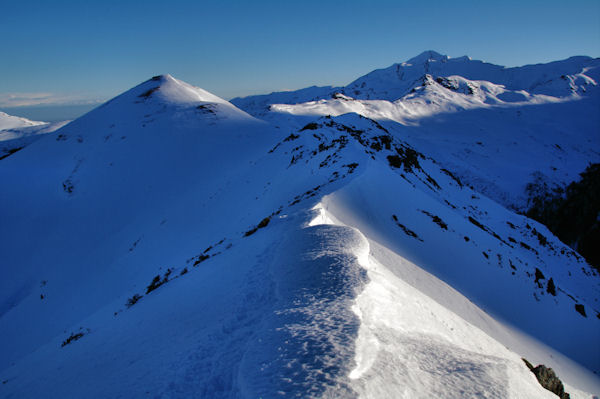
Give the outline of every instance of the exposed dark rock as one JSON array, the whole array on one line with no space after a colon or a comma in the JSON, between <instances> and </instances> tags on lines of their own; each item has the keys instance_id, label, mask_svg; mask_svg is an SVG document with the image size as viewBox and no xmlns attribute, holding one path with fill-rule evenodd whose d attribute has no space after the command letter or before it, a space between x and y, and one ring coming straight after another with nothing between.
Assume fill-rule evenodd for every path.
<instances>
[{"instance_id":1,"label":"exposed dark rock","mask_svg":"<svg viewBox=\"0 0 600 399\"><path fill-rule=\"evenodd\" d=\"M313 123L309 123L303 127L300 131L309 130L315 130L319 128L319 125L317 123L311 122Z\"/></svg>"},{"instance_id":2,"label":"exposed dark rock","mask_svg":"<svg viewBox=\"0 0 600 399\"><path fill-rule=\"evenodd\" d=\"M540 233L534 228L532 231L533 234L537 237L540 244L540 245L545 246L548 244L547 238L543 235Z\"/></svg>"},{"instance_id":3,"label":"exposed dark rock","mask_svg":"<svg viewBox=\"0 0 600 399\"><path fill-rule=\"evenodd\" d=\"M353 173L356 168L357 168L359 164L357 163L352 163L344 165L343 166L348 168L348 173Z\"/></svg>"},{"instance_id":4,"label":"exposed dark rock","mask_svg":"<svg viewBox=\"0 0 600 399\"><path fill-rule=\"evenodd\" d=\"M15 148L7 150L5 155L0 156L0 160L1 160L15 153L25 147L17 147L19 148Z\"/></svg>"},{"instance_id":5,"label":"exposed dark rock","mask_svg":"<svg viewBox=\"0 0 600 399\"><path fill-rule=\"evenodd\" d=\"M258 229L266 227L269 224L271 216L270 218L270 216L261 220L257 226L250 230L245 233L244 232L244 237L250 236L251 235L255 233Z\"/></svg>"},{"instance_id":6,"label":"exposed dark rock","mask_svg":"<svg viewBox=\"0 0 600 399\"><path fill-rule=\"evenodd\" d=\"M429 212L424 210L421 210L421 212L430 217L434 223L435 223L443 229L446 230L448 230L448 226L440 217Z\"/></svg>"},{"instance_id":7,"label":"exposed dark rock","mask_svg":"<svg viewBox=\"0 0 600 399\"><path fill-rule=\"evenodd\" d=\"M547 292L554 296L556 296L556 288L552 278L550 278L547 285Z\"/></svg>"},{"instance_id":8,"label":"exposed dark rock","mask_svg":"<svg viewBox=\"0 0 600 399\"><path fill-rule=\"evenodd\" d=\"M463 184L458 177L456 177L453 173L448 170L444 168L443 168L440 170L451 178L461 187L463 187Z\"/></svg>"},{"instance_id":9,"label":"exposed dark rock","mask_svg":"<svg viewBox=\"0 0 600 399\"><path fill-rule=\"evenodd\" d=\"M210 258L210 257L211 256L204 253L200 255L199 255L195 261L194 262L193 266L196 266L206 260Z\"/></svg>"},{"instance_id":10,"label":"exposed dark rock","mask_svg":"<svg viewBox=\"0 0 600 399\"><path fill-rule=\"evenodd\" d=\"M473 217L469 216L468 219L471 223L483 230L487 232L487 231L486 227L479 222L475 219Z\"/></svg>"},{"instance_id":11,"label":"exposed dark rock","mask_svg":"<svg viewBox=\"0 0 600 399\"><path fill-rule=\"evenodd\" d=\"M523 360L529 369L533 372L541 386L557 395L560 399L570 399L570 395L564 391L564 387L562 382L556 375L552 369L547 367L543 365L539 365L535 367L529 362L523 358Z\"/></svg>"},{"instance_id":12,"label":"exposed dark rock","mask_svg":"<svg viewBox=\"0 0 600 399\"><path fill-rule=\"evenodd\" d=\"M160 278L160 275L156 275L151 282L147 287L147 289L146 294L150 293L161 285L162 285L162 282Z\"/></svg>"},{"instance_id":13,"label":"exposed dark rock","mask_svg":"<svg viewBox=\"0 0 600 399\"><path fill-rule=\"evenodd\" d=\"M216 113L214 109L212 108L216 107L212 104L202 104L198 106L195 108L201 112L201 113L208 114L216 115Z\"/></svg>"},{"instance_id":14,"label":"exposed dark rock","mask_svg":"<svg viewBox=\"0 0 600 399\"><path fill-rule=\"evenodd\" d=\"M544 274L537 268L535 270L535 283L539 286L537 287L542 288L542 284L541 284L540 280L544 280L545 278Z\"/></svg>"},{"instance_id":15,"label":"exposed dark rock","mask_svg":"<svg viewBox=\"0 0 600 399\"><path fill-rule=\"evenodd\" d=\"M126 304L127 308L129 308L136 304L142 297L142 296L138 294L134 294L132 297L127 300Z\"/></svg>"},{"instance_id":16,"label":"exposed dark rock","mask_svg":"<svg viewBox=\"0 0 600 399\"><path fill-rule=\"evenodd\" d=\"M71 180L69 178L62 183L63 189L67 194L72 194L74 190L74 186Z\"/></svg>"},{"instance_id":17,"label":"exposed dark rock","mask_svg":"<svg viewBox=\"0 0 600 399\"><path fill-rule=\"evenodd\" d=\"M405 234L418 240L422 242L424 241L413 231L407 228L407 227L400 223L396 215L392 215L392 219L395 221L396 225L402 229Z\"/></svg>"},{"instance_id":18,"label":"exposed dark rock","mask_svg":"<svg viewBox=\"0 0 600 399\"><path fill-rule=\"evenodd\" d=\"M63 347L71 343L72 342L76 341L83 337L85 333L83 332L79 332L77 333L71 333L71 335L66 339L62 342L61 347ZM89 333L89 328L88 331Z\"/></svg>"},{"instance_id":19,"label":"exposed dark rock","mask_svg":"<svg viewBox=\"0 0 600 399\"><path fill-rule=\"evenodd\" d=\"M159 89L159 87L155 87L153 88L152 88L139 95L138 97L146 99L150 97L153 93Z\"/></svg>"}]
</instances>

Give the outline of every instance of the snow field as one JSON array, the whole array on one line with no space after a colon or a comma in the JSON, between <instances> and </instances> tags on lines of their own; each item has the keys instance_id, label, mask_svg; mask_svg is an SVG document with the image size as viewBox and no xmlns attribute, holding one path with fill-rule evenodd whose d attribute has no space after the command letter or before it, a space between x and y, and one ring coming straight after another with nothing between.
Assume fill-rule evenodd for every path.
<instances>
[{"instance_id":1,"label":"snow field","mask_svg":"<svg viewBox=\"0 0 600 399\"><path fill-rule=\"evenodd\" d=\"M318 118L263 110L263 122L221 99L167 75L152 78L61 129L56 136L41 139L0 162L0 180L11 189L0 192L0 240L2 248L0 291L0 397L162 397L166 398L325 397L483 397L490 398L549 397L519 358L554 367L574 398L591 398L584 391L600 393L598 378L559 353L560 349L591 369L597 369L595 312L600 291L593 272L543 227L507 209L464 184L446 168L453 162L481 173L460 175L489 188L497 170L483 167L507 162L504 146L516 139L503 130L525 115L535 120L512 133L518 137L539 126L549 129L555 125L544 110L562 106L558 120L573 111L584 117L594 102L559 100L526 113L536 105L514 103L550 95L567 84L576 96L595 87L595 69L525 92L516 83L488 84L475 75L507 76L499 67L448 59L430 52L384 72L376 71L360 83L377 83L353 101L350 93L328 100L312 98L315 107L334 105L341 111L381 111L394 93L377 92L409 64L433 69L446 64L469 76L417 82L404 79L396 89L416 88L406 99L415 103L412 123L378 122L353 114ZM581 143L553 142L568 129L588 131L594 120L559 123L542 146L576 174L568 154L585 160ZM470 142L482 133L464 128L490 119L498 127L480 144ZM525 157L537 139L532 136L514 155L540 167L542 157ZM540 77L526 68L522 84L532 88ZM513 186L493 189L498 198L519 191ZM317 95L328 88L310 88L292 98ZM570 59L571 68L594 63L588 59ZM551 276L559 289L553 296L545 288ZM574 303L584 303L588 318L574 311Z\"/></svg>"}]
</instances>

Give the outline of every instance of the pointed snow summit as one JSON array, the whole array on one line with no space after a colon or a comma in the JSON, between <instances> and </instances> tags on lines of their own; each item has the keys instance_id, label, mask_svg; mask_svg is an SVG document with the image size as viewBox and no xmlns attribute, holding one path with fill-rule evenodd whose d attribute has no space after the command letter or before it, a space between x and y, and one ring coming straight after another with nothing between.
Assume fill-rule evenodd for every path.
<instances>
[{"instance_id":1,"label":"pointed snow summit","mask_svg":"<svg viewBox=\"0 0 600 399\"><path fill-rule=\"evenodd\" d=\"M443 55L439 53L432 50L427 50L403 63L412 65L419 64L423 64L427 62L436 61L446 62L449 58L447 55Z\"/></svg>"},{"instance_id":2,"label":"pointed snow summit","mask_svg":"<svg viewBox=\"0 0 600 399\"><path fill-rule=\"evenodd\" d=\"M29 351L28 344L46 342L64 328L92 314L121 295L128 295L136 275L140 275L148 262L171 262L162 256L177 247L177 253L188 253L192 250L181 248L194 242L193 238L182 240L185 230L174 230L175 234L169 238L163 237L153 245L156 252L144 261L131 262L131 253L143 235L147 241L151 233L144 226L163 226L167 219L174 226L204 226L201 209L217 194L219 185L232 179L246 169L250 161L267 152L273 142L266 125L217 96L166 75L151 79L127 91L58 130L1 161L0 181L11 190L0 191L0 208L11 212L2 212L0 230L3 252L0 269L4 273L9 265L18 265L19 273L11 273L11 279L0 279L0 292L9 295L0 297L0 336L8 346L0 345L0 369ZM25 327L34 321L18 321L20 314L37 314L41 303L47 309L35 320L42 328ZM35 286L41 283L35 280L51 281L52 293L31 296ZM228 208L209 206L214 215L227 214ZM4 251L7 242L15 242L14 251ZM47 269L44 257L51 259L52 268ZM110 289L94 289L99 284ZM210 220L211 225L217 226L217 220ZM64 245L73 247L66 251Z\"/></svg>"},{"instance_id":3,"label":"pointed snow summit","mask_svg":"<svg viewBox=\"0 0 600 399\"><path fill-rule=\"evenodd\" d=\"M600 59L580 56L570 58L545 64L528 65L508 68L503 66L472 59L467 56L452 58L434 51L428 50L404 62L394 64L386 68L374 70L343 87L318 87L233 99L232 103L253 115L261 117L266 115L271 104L295 104L313 101L328 100L337 92L357 100L381 100L393 102L399 101L414 88L420 85L426 75L431 75L435 80L456 77L472 81L481 81L483 85L495 85L512 92L527 92L523 95L542 95L558 98L567 98L585 94L595 87L600 79ZM522 95L509 93L510 98L524 98Z\"/></svg>"},{"instance_id":4,"label":"pointed snow summit","mask_svg":"<svg viewBox=\"0 0 600 399\"><path fill-rule=\"evenodd\" d=\"M227 101L201 88L193 86L168 74L155 76L109 101L102 106L111 109L124 107L133 111L143 109L145 113L159 109L175 108L184 109L195 108L208 116L219 117L220 119L249 120L253 118Z\"/></svg>"},{"instance_id":5,"label":"pointed snow summit","mask_svg":"<svg viewBox=\"0 0 600 399\"><path fill-rule=\"evenodd\" d=\"M140 98L147 99L151 97L158 98L164 102L176 104L193 104L209 102L224 104L229 104L228 102L203 89L188 84L175 78L168 74L156 76L139 85L127 92Z\"/></svg>"},{"instance_id":6,"label":"pointed snow summit","mask_svg":"<svg viewBox=\"0 0 600 399\"><path fill-rule=\"evenodd\" d=\"M468 80L489 82L497 85L501 85L510 90L524 90L532 94L541 94L559 97L564 97L585 92L587 86L596 86L596 81L593 76L598 74L600 60L587 57L572 57L568 59L547 64L531 65L509 68L477 60L473 60L466 56L451 58L433 51L425 51L419 55L404 62L382 69L376 70L356 80L344 88L344 92L353 97L363 99L376 99L394 101L406 94L424 75L428 74L436 78L445 78L453 76L459 76Z\"/></svg>"},{"instance_id":7,"label":"pointed snow summit","mask_svg":"<svg viewBox=\"0 0 600 399\"><path fill-rule=\"evenodd\" d=\"M122 131L122 138L127 133L130 138L142 132L146 135L156 130L158 135L168 132L178 131L191 133L200 131L209 126L219 125L218 131L226 130L233 125L263 124L256 119L225 100L207 91L177 79L168 74L156 76L115 97L71 123L69 127L58 132L56 141L66 141L70 137L76 136L78 142L82 143L93 136L104 137L107 142ZM51 133L64 126L68 121L53 123L37 122L13 116L0 112L0 159L6 158L10 155L25 148L38 139L44 133ZM65 149L55 149L57 157ZM47 141L44 145L52 147L51 141ZM109 131L104 130L101 126L108 126ZM77 151L84 149L80 145Z\"/></svg>"}]
</instances>

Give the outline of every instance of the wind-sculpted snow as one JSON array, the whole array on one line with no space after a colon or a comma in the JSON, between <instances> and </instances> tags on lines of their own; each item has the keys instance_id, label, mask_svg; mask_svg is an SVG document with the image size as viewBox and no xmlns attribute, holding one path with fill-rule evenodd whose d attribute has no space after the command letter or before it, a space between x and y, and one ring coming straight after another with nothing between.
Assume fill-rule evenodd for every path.
<instances>
[{"instance_id":1,"label":"wind-sculpted snow","mask_svg":"<svg viewBox=\"0 0 600 399\"><path fill-rule=\"evenodd\" d=\"M532 379L520 358L508 350L488 335L464 319L467 314L471 316L478 311L450 288L395 254L393 259L387 250L377 246L361 257L361 266L366 270L368 279L366 285L356 300L352 308L361 323L355 346L355 366L348 375L351 387L359 397L450 398L469 396L487 398L522 398L537 397L552 398L552 394L539 389L539 385ZM318 227L339 225L340 221L322 207L326 204L320 204L315 208L319 215L310 223ZM488 316L480 312L478 318L485 320ZM496 326L495 334L503 329ZM434 299L424 294L433 294Z\"/></svg>"},{"instance_id":2,"label":"wind-sculpted snow","mask_svg":"<svg viewBox=\"0 0 600 399\"><path fill-rule=\"evenodd\" d=\"M278 395L293 397L322 397L326 394L337 397L355 397L349 383L348 374L353 366L354 342L358 336L359 320L351 308L366 279L366 273L357 259L368 254L368 244L363 236L352 228L337 226L317 226L304 228L287 236L278 249L279 254L274 258L269 271L274 283L275 298L255 334L241 362L239 376L243 397L271 397Z\"/></svg>"},{"instance_id":3,"label":"wind-sculpted snow","mask_svg":"<svg viewBox=\"0 0 600 399\"><path fill-rule=\"evenodd\" d=\"M356 178L342 189L325 198L325 205L335 217L343 223L358 228L368 237L396 251L453 286L488 312L497 315L547 343L569 354L592 369L597 368L598 348L592 343L600 330L598 318L584 318L574 309L578 303L584 302L598 313L596 305L600 292L596 272L577 255L551 235L543 226L508 212L486 198L470 199L473 191L458 188L442 176L434 173L425 160L420 164L441 187L438 191L427 188L426 180L413 179L407 174L408 181L400 179L394 184L383 184L394 180L384 168L374 167ZM555 282L560 280L561 291L554 295L547 288L550 278ZM413 185L425 187L408 195L404 187ZM436 192L446 192L441 199ZM542 245L536 234L541 233ZM572 326L566 330L561 325Z\"/></svg>"},{"instance_id":4,"label":"wind-sculpted snow","mask_svg":"<svg viewBox=\"0 0 600 399\"><path fill-rule=\"evenodd\" d=\"M484 398L553 397L548 393L544 395L534 381L527 378L527 370L522 367L521 360L473 326L396 277L384 266L373 259L367 271L371 280L357 301L356 310L361 318L361 327L357 344L357 366L349 375L361 397L437 398L480 397Z\"/></svg>"}]
</instances>

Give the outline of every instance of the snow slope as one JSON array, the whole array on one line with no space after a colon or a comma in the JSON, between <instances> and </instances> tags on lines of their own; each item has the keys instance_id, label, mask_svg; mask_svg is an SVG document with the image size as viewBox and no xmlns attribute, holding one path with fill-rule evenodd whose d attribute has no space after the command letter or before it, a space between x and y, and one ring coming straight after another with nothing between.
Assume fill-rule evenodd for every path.
<instances>
[{"instance_id":1,"label":"snow slope","mask_svg":"<svg viewBox=\"0 0 600 399\"><path fill-rule=\"evenodd\" d=\"M37 140L46 134L51 133L59 129L70 122L68 121L61 121L63 122L45 123L39 125L1 130L0 133L0 160L12 154Z\"/></svg>"},{"instance_id":2,"label":"snow slope","mask_svg":"<svg viewBox=\"0 0 600 399\"><path fill-rule=\"evenodd\" d=\"M600 91L597 83L600 77L600 60L587 57L575 57L552 63L509 68L472 60L467 57L451 58L429 51L405 62L372 72L341 88L305 89L301 91L233 99L233 103L251 113L276 123L289 123L289 114L297 116L336 116L352 112L380 121L399 137L432 156L478 191L515 210L525 211L529 204L530 196L526 191L527 184L545 185L550 189L565 186L574 181L590 162L600 162Z\"/></svg>"},{"instance_id":3,"label":"snow slope","mask_svg":"<svg viewBox=\"0 0 600 399\"><path fill-rule=\"evenodd\" d=\"M452 58L433 51L426 51L410 60L370 72L344 87L312 87L295 91L272 93L268 95L250 96L243 98L235 98L230 102L252 114L260 113L264 114L264 109L273 104L297 104L322 99L328 99L337 93L360 100L383 100L394 102L406 95L428 75L437 78L460 77L466 81L486 81L503 87L509 94L503 95L503 101L513 102L518 99L523 100L529 95L542 95L554 97L566 97L576 94L581 94L595 87L600 76L600 60L587 57L575 57L546 64L528 65L520 67L508 68L471 59L467 56ZM462 90L472 85L463 84Z\"/></svg>"},{"instance_id":4,"label":"snow slope","mask_svg":"<svg viewBox=\"0 0 600 399\"><path fill-rule=\"evenodd\" d=\"M24 118L13 116L0 112L0 160L12 154L35 141L44 134L50 133L64 126L68 121L52 123L33 121Z\"/></svg>"},{"instance_id":5,"label":"snow slope","mask_svg":"<svg viewBox=\"0 0 600 399\"><path fill-rule=\"evenodd\" d=\"M40 125L46 122L33 121L20 117L9 115L3 112L0 112L0 131L2 130L34 126Z\"/></svg>"},{"instance_id":6,"label":"snow slope","mask_svg":"<svg viewBox=\"0 0 600 399\"><path fill-rule=\"evenodd\" d=\"M0 179L9 190L0 190L0 272L9 278L0 279L0 397L213 397L422 397L551 398L556 396L542 388L520 358L553 366L574 398L600 394L600 381L591 371L600 371L598 277L583 260L540 225L475 192L429 154L418 151L397 132L373 120L354 114L332 117L280 115L262 122L212 94L165 75L152 78L0 162Z\"/></svg>"}]
</instances>

